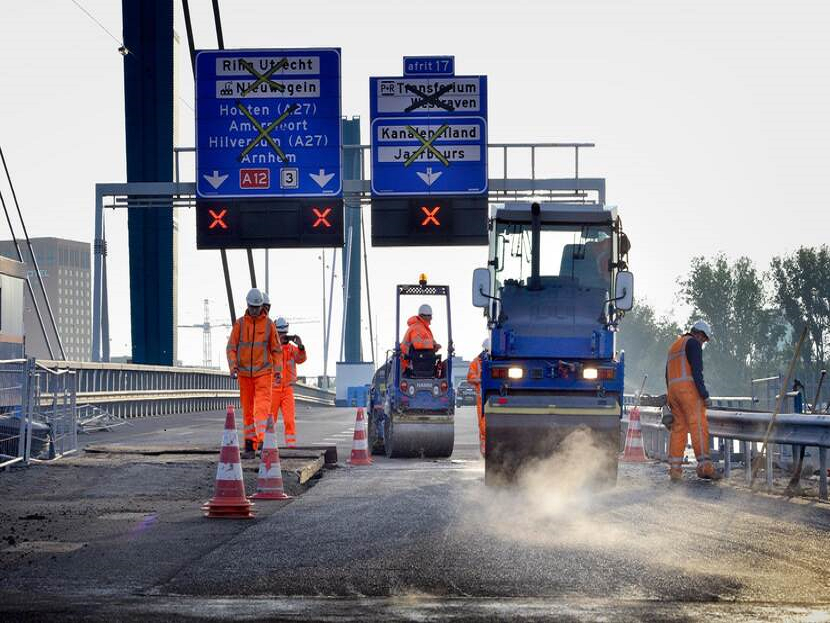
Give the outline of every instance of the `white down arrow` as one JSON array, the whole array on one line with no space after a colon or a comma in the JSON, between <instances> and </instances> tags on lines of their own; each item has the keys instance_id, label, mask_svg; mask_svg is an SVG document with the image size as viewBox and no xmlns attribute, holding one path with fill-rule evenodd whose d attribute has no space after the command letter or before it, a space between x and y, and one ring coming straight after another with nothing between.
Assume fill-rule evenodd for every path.
<instances>
[{"instance_id":1,"label":"white down arrow","mask_svg":"<svg viewBox=\"0 0 830 623\"><path fill-rule=\"evenodd\" d=\"M322 188L324 188L330 180L334 177L335 173L325 173L325 169L320 169L319 174L315 174L311 173L308 175Z\"/></svg>"},{"instance_id":2,"label":"white down arrow","mask_svg":"<svg viewBox=\"0 0 830 623\"><path fill-rule=\"evenodd\" d=\"M417 172L417 174L429 187L442 175L442 171L434 172L431 167L427 167L426 173L421 172Z\"/></svg>"},{"instance_id":3,"label":"white down arrow","mask_svg":"<svg viewBox=\"0 0 830 623\"><path fill-rule=\"evenodd\" d=\"M218 189L224 182L228 178L228 174L223 175L219 175L219 171L214 170L212 175L203 174L203 176L214 189Z\"/></svg>"}]
</instances>

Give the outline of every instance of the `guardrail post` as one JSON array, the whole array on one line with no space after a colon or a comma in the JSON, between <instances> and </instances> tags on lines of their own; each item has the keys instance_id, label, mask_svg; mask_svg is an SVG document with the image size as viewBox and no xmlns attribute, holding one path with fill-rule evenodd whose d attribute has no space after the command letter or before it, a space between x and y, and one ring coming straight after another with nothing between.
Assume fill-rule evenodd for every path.
<instances>
[{"instance_id":1,"label":"guardrail post","mask_svg":"<svg viewBox=\"0 0 830 623\"><path fill-rule=\"evenodd\" d=\"M723 472L725 478L729 478L731 475L732 447L733 442L732 439L720 439L723 450L724 469Z\"/></svg>"},{"instance_id":2,"label":"guardrail post","mask_svg":"<svg viewBox=\"0 0 830 623\"><path fill-rule=\"evenodd\" d=\"M752 447L751 442L743 441L743 447L745 470L745 480L747 484L752 485Z\"/></svg>"},{"instance_id":3,"label":"guardrail post","mask_svg":"<svg viewBox=\"0 0 830 623\"><path fill-rule=\"evenodd\" d=\"M773 444L768 444L766 451L765 461L766 477L766 486L768 491L771 491L773 486L773 452L775 445Z\"/></svg>"},{"instance_id":4,"label":"guardrail post","mask_svg":"<svg viewBox=\"0 0 830 623\"><path fill-rule=\"evenodd\" d=\"M78 449L77 398L77 394L79 381L78 376L75 372L71 373L70 401L72 440L72 449L77 450Z\"/></svg>"},{"instance_id":5,"label":"guardrail post","mask_svg":"<svg viewBox=\"0 0 830 623\"><path fill-rule=\"evenodd\" d=\"M828 471L827 448L823 447L819 447L819 498L822 500L828 500Z\"/></svg>"},{"instance_id":6,"label":"guardrail post","mask_svg":"<svg viewBox=\"0 0 830 623\"><path fill-rule=\"evenodd\" d=\"M35 402L34 398L36 387L35 359L31 358L27 358L24 370L24 384L25 390L22 394L21 407L22 412L21 416L26 422L25 447L24 445L23 461L24 465L28 465L31 454L31 447L33 423L33 414Z\"/></svg>"}]
</instances>

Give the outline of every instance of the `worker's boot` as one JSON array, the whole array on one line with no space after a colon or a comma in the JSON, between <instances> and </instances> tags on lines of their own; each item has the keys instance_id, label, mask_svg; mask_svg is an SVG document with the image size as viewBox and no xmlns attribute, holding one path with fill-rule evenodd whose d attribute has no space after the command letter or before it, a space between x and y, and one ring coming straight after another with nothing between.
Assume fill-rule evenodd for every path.
<instances>
[{"instance_id":1,"label":"worker's boot","mask_svg":"<svg viewBox=\"0 0 830 623\"><path fill-rule=\"evenodd\" d=\"M716 469L710 462L701 467L698 467L697 471L697 475L699 479L717 481L723 479L723 473Z\"/></svg>"},{"instance_id":2,"label":"worker's boot","mask_svg":"<svg viewBox=\"0 0 830 623\"><path fill-rule=\"evenodd\" d=\"M669 471L670 482L674 483L682 481L682 470L675 470L673 469Z\"/></svg>"},{"instance_id":3,"label":"worker's boot","mask_svg":"<svg viewBox=\"0 0 830 623\"><path fill-rule=\"evenodd\" d=\"M244 450L241 454L241 459L255 459L255 454L254 441L246 439L245 441Z\"/></svg>"}]
</instances>

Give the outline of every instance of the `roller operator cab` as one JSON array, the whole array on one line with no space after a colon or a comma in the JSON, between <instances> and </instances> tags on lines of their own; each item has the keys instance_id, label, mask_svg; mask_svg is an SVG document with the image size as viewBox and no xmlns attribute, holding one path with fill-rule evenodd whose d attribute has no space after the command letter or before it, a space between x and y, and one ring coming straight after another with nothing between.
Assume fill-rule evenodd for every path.
<instances>
[{"instance_id":1,"label":"roller operator cab","mask_svg":"<svg viewBox=\"0 0 830 623\"><path fill-rule=\"evenodd\" d=\"M454 445L454 429L455 395L452 380L452 357L454 353L450 307L449 286L428 284L426 276L422 274L419 283L412 285L397 285L396 290L396 325L402 332L401 297L416 297L420 304L426 299L439 297L445 300L445 307L436 305L435 314L446 313L446 342L438 335L434 336L446 354L446 359L442 359L441 351L418 350L412 345L405 354L400 337L396 340L395 348L385 363L376 373L370 394L372 402L369 426L369 445L374 453L385 453L389 458L408 457L445 458L451 456Z\"/></svg>"},{"instance_id":2,"label":"roller operator cab","mask_svg":"<svg viewBox=\"0 0 830 623\"><path fill-rule=\"evenodd\" d=\"M515 478L521 467L553 455L571 433L585 429L589 434L572 437L587 447L574 449L585 461L585 470L596 469L596 478L604 483L616 480L624 375L624 355L616 353L615 340L620 319L633 305L633 276L627 269L627 256L630 245L615 209L598 204L515 202L494 205L491 210L488 267L475 270L473 280L473 304L484 309L491 337L491 356L483 362L481 387L486 423L485 479L488 484Z\"/></svg>"}]
</instances>

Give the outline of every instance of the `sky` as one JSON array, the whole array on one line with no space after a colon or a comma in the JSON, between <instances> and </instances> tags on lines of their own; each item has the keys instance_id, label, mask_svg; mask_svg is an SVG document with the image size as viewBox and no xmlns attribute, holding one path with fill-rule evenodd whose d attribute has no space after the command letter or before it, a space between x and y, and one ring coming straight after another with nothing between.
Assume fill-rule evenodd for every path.
<instances>
[{"instance_id":1,"label":"sky","mask_svg":"<svg viewBox=\"0 0 830 623\"><path fill-rule=\"evenodd\" d=\"M400 75L402 55L455 55L457 73L489 76L489 142L590 141L598 146L581 156L581 175L606 177L608 203L618 206L631 242L636 296L685 321L688 312L677 299L678 281L687 273L691 257L725 252L729 257L748 256L763 270L773 256L826 242L830 221L823 201L830 162L830 37L830 4L825 1L703 0L568 0L492 2L488 0L390 0L281 2L220 0L226 48L342 47L343 114L361 117L363 142L368 144L368 76ZM117 50L121 36L121 3L116 0L42 0L38 2L5 2L0 23L0 138L31 235L93 240L94 183L125 181L123 59ZM486 330L483 317L470 303L471 270L486 263L486 248L412 248L368 249L371 303L379 351L394 343L394 286L427 273L431 281L450 284L456 351L468 358L477 353ZM276 313L313 321L294 326L309 348L305 374L322 373L322 262L318 250L271 250L270 289ZM194 212L179 211L179 324L201 323L204 297L210 300L212 320L227 323L228 313L218 252L196 250ZM130 353L126 212L107 212L112 354ZM193 85L180 2L175 3L176 30L182 35L177 66L178 146L194 144ZM211 49L217 45L209 0L191 1L197 49ZM186 364L202 363L201 331L181 329L177 355ZM230 257L237 309L241 309L248 283L245 253L233 250ZM339 353L342 307L337 270L329 374ZM550 159L539 177L572 177L563 159ZM213 361L224 363L225 328L213 331ZM528 178L528 163L517 158L509 174ZM193 180L193 159L182 158L183 182ZM259 280L264 278L264 251L255 252ZM367 315L364 308L365 348L369 352Z\"/></svg>"}]
</instances>

